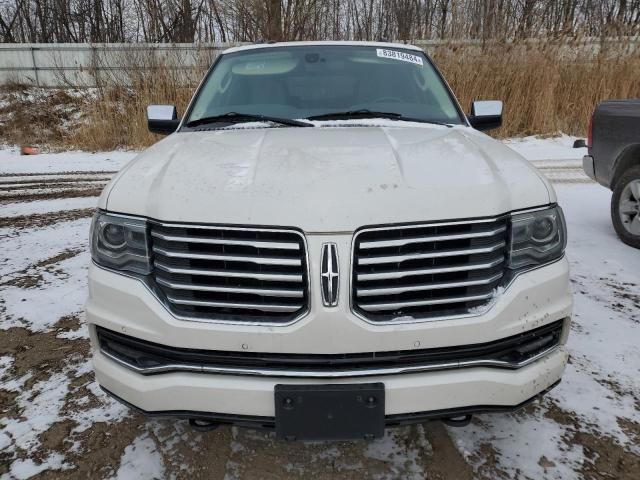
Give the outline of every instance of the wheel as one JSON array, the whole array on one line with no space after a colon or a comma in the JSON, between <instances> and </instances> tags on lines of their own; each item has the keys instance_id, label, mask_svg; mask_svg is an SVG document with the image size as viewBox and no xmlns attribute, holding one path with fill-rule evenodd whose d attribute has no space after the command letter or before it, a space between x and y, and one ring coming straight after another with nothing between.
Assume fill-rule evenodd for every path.
<instances>
[{"instance_id":1,"label":"wheel","mask_svg":"<svg viewBox=\"0 0 640 480\"><path fill-rule=\"evenodd\" d=\"M624 243L636 248L640 248L640 166L634 166L624 172L615 185L611 202L611 211L612 221L617 234Z\"/></svg>"}]
</instances>

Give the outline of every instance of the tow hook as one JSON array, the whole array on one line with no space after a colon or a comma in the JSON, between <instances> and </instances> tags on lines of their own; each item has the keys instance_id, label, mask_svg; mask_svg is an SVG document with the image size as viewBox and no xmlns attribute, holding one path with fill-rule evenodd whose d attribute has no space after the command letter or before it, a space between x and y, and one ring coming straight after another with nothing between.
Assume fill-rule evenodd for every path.
<instances>
[{"instance_id":1,"label":"tow hook","mask_svg":"<svg viewBox=\"0 0 640 480\"><path fill-rule=\"evenodd\" d=\"M214 430L218 428L221 425L217 422L191 418L189 420L189 425L195 430L199 432L206 432Z\"/></svg>"},{"instance_id":2,"label":"tow hook","mask_svg":"<svg viewBox=\"0 0 640 480\"><path fill-rule=\"evenodd\" d=\"M450 417L442 419L442 422L446 425L452 427L463 427L469 425L472 419L472 414L465 415L456 417Z\"/></svg>"}]
</instances>

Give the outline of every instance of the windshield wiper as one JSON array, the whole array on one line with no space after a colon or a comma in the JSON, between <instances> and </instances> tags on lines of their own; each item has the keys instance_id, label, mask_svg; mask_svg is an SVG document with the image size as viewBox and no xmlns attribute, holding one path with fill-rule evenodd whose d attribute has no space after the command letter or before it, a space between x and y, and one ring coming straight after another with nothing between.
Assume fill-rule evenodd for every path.
<instances>
[{"instance_id":1,"label":"windshield wiper","mask_svg":"<svg viewBox=\"0 0 640 480\"><path fill-rule=\"evenodd\" d=\"M396 119L402 117L402 115L398 113L373 111L368 109L357 109L359 110L340 111L311 116L306 118L308 120L328 120L339 119L362 118L381 118Z\"/></svg>"},{"instance_id":2,"label":"windshield wiper","mask_svg":"<svg viewBox=\"0 0 640 480\"><path fill-rule=\"evenodd\" d=\"M423 119L417 118L407 117L401 114L393 112L386 112L374 111L367 109L359 109L356 110L333 112L307 117L306 120L328 120L351 119L370 119L379 118L406 121L433 124L451 127L452 125L447 123Z\"/></svg>"},{"instance_id":3,"label":"windshield wiper","mask_svg":"<svg viewBox=\"0 0 640 480\"><path fill-rule=\"evenodd\" d=\"M255 121L271 122L289 126L302 127L313 127L313 124L302 121L291 119L258 114L252 114L233 112L229 112L224 114L200 118L186 123L186 127L195 127L201 125L221 122L234 124Z\"/></svg>"}]
</instances>

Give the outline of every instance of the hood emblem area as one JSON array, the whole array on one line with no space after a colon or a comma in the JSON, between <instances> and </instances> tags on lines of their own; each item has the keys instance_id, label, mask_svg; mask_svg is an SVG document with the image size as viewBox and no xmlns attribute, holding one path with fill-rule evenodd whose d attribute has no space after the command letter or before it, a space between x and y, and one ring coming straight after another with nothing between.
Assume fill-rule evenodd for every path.
<instances>
[{"instance_id":1,"label":"hood emblem area","mask_svg":"<svg viewBox=\"0 0 640 480\"><path fill-rule=\"evenodd\" d=\"M323 305L326 307L335 307L338 303L339 281L339 267L337 249L336 243L325 243L322 245L321 264L321 286Z\"/></svg>"}]
</instances>

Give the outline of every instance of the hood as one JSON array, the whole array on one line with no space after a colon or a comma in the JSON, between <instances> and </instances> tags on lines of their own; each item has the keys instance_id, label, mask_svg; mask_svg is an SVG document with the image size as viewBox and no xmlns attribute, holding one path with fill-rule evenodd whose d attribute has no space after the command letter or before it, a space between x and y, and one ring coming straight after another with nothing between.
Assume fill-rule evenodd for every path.
<instances>
[{"instance_id":1,"label":"hood","mask_svg":"<svg viewBox=\"0 0 640 480\"><path fill-rule=\"evenodd\" d=\"M114 212L145 216L164 221L265 226L296 227L308 232L349 232L366 225L427 221L491 216L555 201L552 190L528 162L503 144L470 127L416 126L392 126L234 129L172 134L139 155L118 174L103 194L100 206Z\"/></svg>"}]
</instances>

